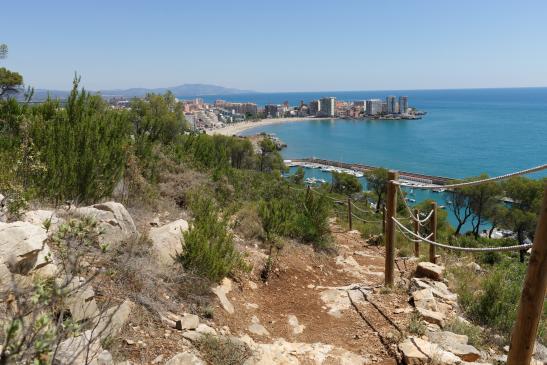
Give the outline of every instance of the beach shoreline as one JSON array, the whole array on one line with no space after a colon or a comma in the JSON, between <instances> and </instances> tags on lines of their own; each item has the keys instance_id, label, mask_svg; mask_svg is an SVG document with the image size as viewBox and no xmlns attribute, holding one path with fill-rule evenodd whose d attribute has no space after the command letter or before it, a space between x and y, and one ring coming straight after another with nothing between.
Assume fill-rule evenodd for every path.
<instances>
[{"instance_id":1,"label":"beach shoreline","mask_svg":"<svg viewBox=\"0 0 547 365\"><path fill-rule=\"evenodd\" d=\"M297 122L302 122L325 119L337 119L335 118L326 118L304 117L291 117L287 118L269 118L263 119L256 121L246 121L237 123L229 124L221 128L207 130L206 133L212 135L223 135L227 136L238 135L243 132L249 129L266 126Z\"/></svg>"}]
</instances>

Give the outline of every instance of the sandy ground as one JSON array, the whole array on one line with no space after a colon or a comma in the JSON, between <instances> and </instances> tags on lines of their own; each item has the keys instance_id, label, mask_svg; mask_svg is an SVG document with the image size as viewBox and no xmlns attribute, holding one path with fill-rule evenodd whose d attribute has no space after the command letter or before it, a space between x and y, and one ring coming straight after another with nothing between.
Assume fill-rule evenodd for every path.
<instances>
[{"instance_id":1,"label":"sandy ground","mask_svg":"<svg viewBox=\"0 0 547 365\"><path fill-rule=\"evenodd\" d=\"M227 125L224 127L207 131L207 134L217 134L229 136L236 135L248 129L264 126L280 124L296 122L303 122L313 120L319 118L307 117L292 117L290 118L273 118L263 119L256 121L249 121L236 123Z\"/></svg>"}]
</instances>

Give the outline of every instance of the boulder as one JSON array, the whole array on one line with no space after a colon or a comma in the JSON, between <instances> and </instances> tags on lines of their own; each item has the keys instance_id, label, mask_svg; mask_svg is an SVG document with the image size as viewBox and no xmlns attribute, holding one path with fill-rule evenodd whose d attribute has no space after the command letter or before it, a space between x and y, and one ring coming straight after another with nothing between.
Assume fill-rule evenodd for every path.
<instances>
[{"instance_id":1,"label":"boulder","mask_svg":"<svg viewBox=\"0 0 547 365\"><path fill-rule=\"evenodd\" d=\"M96 335L93 335L91 330L89 330L76 337L69 338L61 342L58 346L56 356L53 363L57 365L74 365L95 364L102 351L99 341L97 341Z\"/></svg>"},{"instance_id":2,"label":"boulder","mask_svg":"<svg viewBox=\"0 0 547 365\"><path fill-rule=\"evenodd\" d=\"M464 335L458 335L451 332L445 331L441 331L437 332L429 333L428 337L430 341L439 345L445 350L450 352L454 354L464 361L470 362L474 362L480 358L480 352L474 347L468 344L468 337Z\"/></svg>"},{"instance_id":3,"label":"boulder","mask_svg":"<svg viewBox=\"0 0 547 365\"><path fill-rule=\"evenodd\" d=\"M164 364L166 365L205 365L205 362L199 358L199 357L194 354L186 352L185 353L181 353L177 354L170 359Z\"/></svg>"},{"instance_id":4,"label":"boulder","mask_svg":"<svg viewBox=\"0 0 547 365\"><path fill-rule=\"evenodd\" d=\"M66 286L65 290L69 293L66 304L71 314L73 320L78 322L83 320L97 318L100 314L98 307L94 298L94 292L89 282L87 282L84 278L76 277Z\"/></svg>"},{"instance_id":5,"label":"boulder","mask_svg":"<svg viewBox=\"0 0 547 365\"><path fill-rule=\"evenodd\" d=\"M93 218L97 221L99 226L104 231L100 238L103 243L111 244L115 244L137 235L136 227L132 218L128 212L122 204L115 202L107 202L85 207L80 207L73 210L73 213L77 216L81 217L88 216Z\"/></svg>"},{"instance_id":6,"label":"boulder","mask_svg":"<svg viewBox=\"0 0 547 365\"><path fill-rule=\"evenodd\" d=\"M196 329L199 325L199 317L196 315L191 314L187 314L187 315L182 316L180 320L180 329L183 330L188 329L192 330Z\"/></svg>"},{"instance_id":7,"label":"boulder","mask_svg":"<svg viewBox=\"0 0 547 365\"><path fill-rule=\"evenodd\" d=\"M43 227L46 220L50 220L51 226L50 231L57 226L63 221L54 211L50 210L31 210L33 211L28 211L24 213L21 220L38 226Z\"/></svg>"},{"instance_id":8,"label":"boulder","mask_svg":"<svg viewBox=\"0 0 547 365\"><path fill-rule=\"evenodd\" d=\"M103 350L99 355L97 359L97 365L112 365L114 364L112 356L110 352L106 350Z\"/></svg>"},{"instance_id":9,"label":"boulder","mask_svg":"<svg viewBox=\"0 0 547 365\"><path fill-rule=\"evenodd\" d=\"M433 311L438 311L437 301L435 300L431 289L427 289L417 290L412 293L412 297L416 308L421 308Z\"/></svg>"},{"instance_id":10,"label":"boulder","mask_svg":"<svg viewBox=\"0 0 547 365\"><path fill-rule=\"evenodd\" d=\"M441 328L444 327L445 321L445 316L443 313L439 312L432 311L424 308L417 307L416 309L421 316L422 316L424 320L430 323L435 324L441 327Z\"/></svg>"},{"instance_id":11,"label":"boulder","mask_svg":"<svg viewBox=\"0 0 547 365\"><path fill-rule=\"evenodd\" d=\"M430 289L435 297L448 301L457 301L457 294L451 293L446 284L440 281L436 281L426 278L412 278L411 283L411 290Z\"/></svg>"},{"instance_id":12,"label":"boulder","mask_svg":"<svg viewBox=\"0 0 547 365\"><path fill-rule=\"evenodd\" d=\"M46 244L47 234L44 228L25 222L18 221L10 223L0 223L0 264L4 264L12 274L26 275L48 266L53 270L42 270L44 274L53 274L56 272L51 256L51 252Z\"/></svg>"},{"instance_id":13,"label":"boulder","mask_svg":"<svg viewBox=\"0 0 547 365\"><path fill-rule=\"evenodd\" d=\"M183 240L182 232L187 231L189 226L187 221L180 219L159 227L154 227L150 229L148 234L152 243L152 247L159 263L166 265L172 265L177 254L181 252L182 248L182 238Z\"/></svg>"},{"instance_id":14,"label":"boulder","mask_svg":"<svg viewBox=\"0 0 547 365\"><path fill-rule=\"evenodd\" d=\"M449 352L442 349L439 345L429 342L418 337L411 336L404 341L399 345L399 349L402 354L404 363L407 365L421 365L430 364L455 365L461 363L461 359Z\"/></svg>"},{"instance_id":15,"label":"boulder","mask_svg":"<svg viewBox=\"0 0 547 365\"><path fill-rule=\"evenodd\" d=\"M130 313L135 304L127 299L121 304L110 308L105 311L95 320L95 324L93 332L94 336L98 336L102 339L109 337L115 337L120 331L129 318Z\"/></svg>"},{"instance_id":16,"label":"boulder","mask_svg":"<svg viewBox=\"0 0 547 365\"><path fill-rule=\"evenodd\" d=\"M426 277L436 281L442 281L443 279L444 267L428 262L420 262L417 266L416 273L416 277Z\"/></svg>"}]
</instances>

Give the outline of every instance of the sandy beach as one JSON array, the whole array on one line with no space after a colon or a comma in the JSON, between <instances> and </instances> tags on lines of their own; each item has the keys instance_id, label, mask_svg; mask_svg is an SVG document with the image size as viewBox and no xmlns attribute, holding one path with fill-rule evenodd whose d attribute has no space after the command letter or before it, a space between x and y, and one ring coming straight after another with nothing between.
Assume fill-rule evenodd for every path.
<instances>
[{"instance_id":1,"label":"sandy beach","mask_svg":"<svg viewBox=\"0 0 547 365\"><path fill-rule=\"evenodd\" d=\"M224 127L216 129L211 130L207 130L207 134L213 135L214 134L226 135L227 136L237 135L246 130L257 127L279 124L309 121L312 120L320 118L302 117L292 117L288 118L273 118L263 119L256 121L248 121L231 124L229 124Z\"/></svg>"}]
</instances>

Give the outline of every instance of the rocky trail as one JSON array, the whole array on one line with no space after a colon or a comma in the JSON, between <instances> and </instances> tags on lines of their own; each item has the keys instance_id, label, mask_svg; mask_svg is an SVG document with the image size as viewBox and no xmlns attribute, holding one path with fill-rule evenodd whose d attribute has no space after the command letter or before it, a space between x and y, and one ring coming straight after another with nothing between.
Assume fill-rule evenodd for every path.
<instances>
[{"instance_id":1,"label":"rocky trail","mask_svg":"<svg viewBox=\"0 0 547 365\"><path fill-rule=\"evenodd\" d=\"M267 258L263 250L236 237L238 244L253 264L253 270L230 279L226 278L217 286L199 289L213 299L213 311L207 316L187 300L188 293L198 294L199 282L193 277L187 283L178 281L185 277L173 260L180 247L181 232L188 229L188 223L179 216L143 217L135 223L130 213L120 203L109 202L71 210L71 216L93 216L104 233L100 239L110 243L104 260L93 262L85 255L85 270L81 273L99 273L98 281L84 288L85 277L70 277L69 287L73 288L64 305L72 318L83 325L81 333L60 342L55 364L127 365L131 364L206 365L200 343L204 338L227 339L249 350L244 365L295 364L331 365L394 364L419 365L423 364L456 365L502 364L506 356L500 348L478 349L469 344L469 337L445 330L448 324L455 321L468 323L460 314L456 295L449 290L442 266L403 257L396 258L395 288L384 288L384 248L367 242L358 231L345 232L333 219L330 224L336 252L328 254L315 251L311 246L288 242L280 252L268 280L262 282L260 272ZM43 226L44 219L51 220L51 232L68 218L67 213L49 210L28 211L20 221L0 224L0 303L5 309L1 318L14 308L9 299L15 284L27 288L34 276L59 279L60 262L55 249L48 247L48 232ZM535 365L543 364L547 349L536 343ZM149 242L144 245L134 238L147 227ZM209 360L211 364L240 363ZM421 327L420 331L410 330L414 326ZM478 270L473 262L469 270ZM188 285L196 288L188 292ZM135 247L127 246L132 241Z\"/></svg>"}]
</instances>

